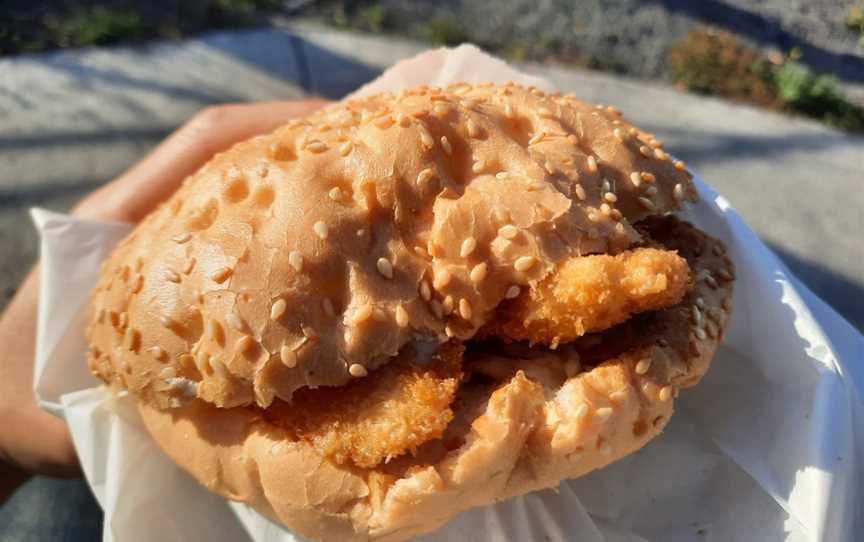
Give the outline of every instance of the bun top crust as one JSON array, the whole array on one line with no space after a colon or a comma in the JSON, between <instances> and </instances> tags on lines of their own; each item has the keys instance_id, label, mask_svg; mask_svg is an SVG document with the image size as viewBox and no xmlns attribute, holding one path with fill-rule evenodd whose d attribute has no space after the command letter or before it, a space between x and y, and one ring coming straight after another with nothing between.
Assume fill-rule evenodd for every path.
<instances>
[{"instance_id":1,"label":"bun top crust","mask_svg":"<svg viewBox=\"0 0 864 542\"><path fill-rule=\"evenodd\" d=\"M649 216L669 213L696 195L689 172L662 150L660 141L628 124L614 108L588 105L577 99L514 85L454 84L445 89L424 87L337 104L267 134L233 146L188 178L175 195L142 222L105 262L92 302L89 365L95 374L161 407L176 406L195 396L218 406L269 405L276 396L289 401L294 391L305 386L340 385L386 362L408 343L429 354L448 338L469 339L503 299L540 280L562 259L576 255L619 252L640 239L632 224Z\"/></svg>"}]
</instances>

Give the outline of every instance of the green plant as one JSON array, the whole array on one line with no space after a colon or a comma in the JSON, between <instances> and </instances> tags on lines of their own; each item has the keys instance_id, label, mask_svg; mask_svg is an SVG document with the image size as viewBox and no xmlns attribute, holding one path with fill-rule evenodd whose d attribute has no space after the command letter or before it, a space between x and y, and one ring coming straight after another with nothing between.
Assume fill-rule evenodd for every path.
<instances>
[{"instance_id":1,"label":"green plant","mask_svg":"<svg viewBox=\"0 0 864 542\"><path fill-rule=\"evenodd\" d=\"M140 16L134 11L126 9L113 9L99 6L88 9L80 10L66 17L49 17L44 21L45 25L52 33L56 41L61 47L94 45L107 44L137 37L145 32L145 27Z\"/></svg>"},{"instance_id":2,"label":"green plant","mask_svg":"<svg viewBox=\"0 0 864 542\"><path fill-rule=\"evenodd\" d=\"M788 108L794 111L818 118L830 125L850 131L864 131L864 109L848 101L841 92L836 77L822 74L818 76L800 62L788 61L772 71L772 78L779 97Z\"/></svg>"},{"instance_id":3,"label":"green plant","mask_svg":"<svg viewBox=\"0 0 864 542\"><path fill-rule=\"evenodd\" d=\"M365 28L374 33L380 33L385 27L388 15L385 6L378 4L374 4L363 8L359 12L359 18Z\"/></svg>"},{"instance_id":4,"label":"green plant","mask_svg":"<svg viewBox=\"0 0 864 542\"><path fill-rule=\"evenodd\" d=\"M741 43L733 34L708 28L701 28L692 32L684 39L671 47L667 55L670 72L675 83L689 90L710 94L813 117L833 126L849 131L864 132L864 109L848 100L841 91L835 77L815 74L800 61L803 52L795 47L785 56L767 57Z\"/></svg>"},{"instance_id":5,"label":"green plant","mask_svg":"<svg viewBox=\"0 0 864 542\"><path fill-rule=\"evenodd\" d=\"M457 19L453 17L438 17L431 20L421 29L421 33L425 38L434 43L440 45L453 46L469 40L468 34L461 22Z\"/></svg>"},{"instance_id":6,"label":"green plant","mask_svg":"<svg viewBox=\"0 0 864 542\"><path fill-rule=\"evenodd\" d=\"M850 30L858 34L859 38L859 46L864 47L864 4L860 5L854 6L850 9L845 21L846 27Z\"/></svg>"}]
</instances>

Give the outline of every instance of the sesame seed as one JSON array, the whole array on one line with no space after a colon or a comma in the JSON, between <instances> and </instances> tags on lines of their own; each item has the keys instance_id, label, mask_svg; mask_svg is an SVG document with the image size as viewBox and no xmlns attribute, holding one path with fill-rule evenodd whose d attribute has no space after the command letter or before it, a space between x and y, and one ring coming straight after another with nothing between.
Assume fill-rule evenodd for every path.
<instances>
[{"instance_id":1,"label":"sesame seed","mask_svg":"<svg viewBox=\"0 0 864 542\"><path fill-rule=\"evenodd\" d=\"M710 321L707 321L705 327L707 334L712 340L716 338L718 332L716 327L714 323Z\"/></svg>"},{"instance_id":2,"label":"sesame seed","mask_svg":"<svg viewBox=\"0 0 864 542\"><path fill-rule=\"evenodd\" d=\"M523 272L530 270L536 263L536 258L532 256L524 256L516 259L514 263L514 268L516 271Z\"/></svg>"},{"instance_id":3,"label":"sesame seed","mask_svg":"<svg viewBox=\"0 0 864 542\"><path fill-rule=\"evenodd\" d=\"M734 275L727 269L723 268L721 268L716 271L717 275L722 279L726 281L731 281L734 279Z\"/></svg>"},{"instance_id":4,"label":"sesame seed","mask_svg":"<svg viewBox=\"0 0 864 542\"><path fill-rule=\"evenodd\" d=\"M707 337L705 332L703 328L699 327L696 327L694 331L695 336L700 340L706 340Z\"/></svg>"},{"instance_id":5,"label":"sesame seed","mask_svg":"<svg viewBox=\"0 0 864 542\"><path fill-rule=\"evenodd\" d=\"M191 238L191 234L188 232L183 232L172 237L172 241L176 243L181 244L188 242Z\"/></svg>"},{"instance_id":6,"label":"sesame seed","mask_svg":"<svg viewBox=\"0 0 864 542\"><path fill-rule=\"evenodd\" d=\"M449 155L452 154L452 147L450 143L450 142L446 136L442 136L440 139L441 145L445 153Z\"/></svg>"},{"instance_id":7,"label":"sesame seed","mask_svg":"<svg viewBox=\"0 0 864 542\"><path fill-rule=\"evenodd\" d=\"M179 283L181 279L180 275L172 270L168 269L164 271L163 276L165 280L176 283Z\"/></svg>"},{"instance_id":8,"label":"sesame seed","mask_svg":"<svg viewBox=\"0 0 864 542\"><path fill-rule=\"evenodd\" d=\"M134 293L139 293L143 286L144 277L141 275L137 275L133 281L131 287L131 291Z\"/></svg>"},{"instance_id":9,"label":"sesame seed","mask_svg":"<svg viewBox=\"0 0 864 542\"><path fill-rule=\"evenodd\" d=\"M502 237L506 239L513 239L520 233L517 227L511 224L508 224L503 226L498 230L498 234Z\"/></svg>"},{"instance_id":10,"label":"sesame seed","mask_svg":"<svg viewBox=\"0 0 864 542\"><path fill-rule=\"evenodd\" d=\"M475 122L471 119L469 119L466 124L466 129L469 137L476 139L480 137L481 133L480 129Z\"/></svg>"},{"instance_id":11,"label":"sesame seed","mask_svg":"<svg viewBox=\"0 0 864 542\"><path fill-rule=\"evenodd\" d=\"M343 194L342 190L338 187L333 187L328 193L329 198L334 201L338 201L342 200L343 196Z\"/></svg>"},{"instance_id":12,"label":"sesame seed","mask_svg":"<svg viewBox=\"0 0 864 542\"><path fill-rule=\"evenodd\" d=\"M486 277L488 273L488 267L486 263L481 263L474 266L471 270L469 274L469 278L474 284L478 284L483 281Z\"/></svg>"},{"instance_id":13,"label":"sesame seed","mask_svg":"<svg viewBox=\"0 0 864 542\"><path fill-rule=\"evenodd\" d=\"M509 177L509 173L504 171L502 171L495 174L496 179L501 180L503 180Z\"/></svg>"},{"instance_id":14,"label":"sesame seed","mask_svg":"<svg viewBox=\"0 0 864 542\"><path fill-rule=\"evenodd\" d=\"M684 170L686 166L685 165L683 161L677 160L674 163L674 167L678 170Z\"/></svg>"},{"instance_id":15,"label":"sesame seed","mask_svg":"<svg viewBox=\"0 0 864 542\"><path fill-rule=\"evenodd\" d=\"M604 216L608 217L611 213L612 208L606 203L602 203L600 207L600 211Z\"/></svg>"},{"instance_id":16,"label":"sesame seed","mask_svg":"<svg viewBox=\"0 0 864 542\"><path fill-rule=\"evenodd\" d=\"M297 272L301 272L303 268L304 260L303 255L299 252L295 250L289 253L289 263L292 268Z\"/></svg>"},{"instance_id":17,"label":"sesame seed","mask_svg":"<svg viewBox=\"0 0 864 542\"><path fill-rule=\"evenodd\" d=\"M725 297L721 303L721 307L725 310L728 311L732 308L732 304L731 300L727 297L726 299Z\"/></svg>"},{"instance_id":18,"label":"sesame seed","mask_svg":"<svg viewBox=\"0 0 864 542\"><path fill-rule=\"evenodd\" d=\"M624 132L619 128L615 128L613 132L615 137L619 142L623 142L625 138Z\"/></svg>"},{"instance_id":19,"label":"sesame seed","mask_svg":"<svg viewBox=\"0 0 864 542\"><path fill-rule=\"evenodd\" d=\"M270 319L274 321L282 317L285 313L287 309L287 303L285 299L279 297L271 306L270 315Z\"/></svg>"},{"instance_id":20,"label":"sesame seed","mask_svg":"<svg viewBox=\"0 0 864 542\"><path fill-rule=\"evenodd\" d=\"M420 294L423 300L428 302L431 298L431 290L428 282L424 280L420 284L419 288Z\"/></svg>"},{"instance_id":21,"label":"sesame seed","mask_svg":"<svg viewBox=\"0 0 864 542\"><path fill-rule=\"evenodd\" d=\"M510 119L514 118L515 114L515 113L511 104L507 102L504 106L504 114L506 118Z\"/></svg>"},{"instance_id":22,"label":"sesame seed","mask_svg":"<svg viewBox=\"0 0 864 542\"><path fill-rule=\"evenodd\" d=\"M455 332L454 332L452 327L448 324L446 325L445 326L445 334L448 338L452 338L455 336Z\"/></svg>"},{"instance_id":23,"label":"sesame seed","mask_svg":"<svg viewBox=\"0 0 864 542\"><path fill-rule=\"evenodd\" d=\"M652 173L648 172L641 172L640 176L642 181L649 183L653 182L657 179L656 178Z\"/></svg>"},{"instance_id":24,"label":"sesame seed","mask_svg":"<svg viewBox=\"0 0 864 542\"><path fill-rule=\"evenodd\" d=\"M452 278L452 274L446 269L441 269L435 273L435 277L433 282L433 286L437 291L445 287L450 283Z\"/></svg>"},{"instance_id":25,"label":"sesame seed","mask_svg":"<svg viewBox=\"0 0 864 542\"><path fill-rule=\"evenodd\" d=\"M529 139L528 144L530 146L538 143L544 139L546 135L546 133L542 131L536 133Z\"/></svg>"},{"instance_id":26,"label":"sesame seed","mask_svg":"<svg viewBox=\"0 0 864 542\"><path fill-rule=\"evenodd\" d=\"M410 118L407 116L401 113L400 112L397 116L397 124L401 127L408 127L410 124Z\"/></svg>"},{"instance_id":27,"label":"sesame seed","mask_svg":"<svg viewBox=\"0 0 864 542\"><path fill-rule=\"evenodd\" d=\"M353 150L354 146L351 141L348 141L339 146L339 151L340 155L344 157L348 156Z\"/></svg>"},{"instance_id":28,"label":"sesame seed","mask_svg":"<svg viewBox=\"0 0 864 542\"><path fill-rule=\"evenodd\" d=\"M553 164L549 161L547 159L544 164L544 168L549 175L554 175L555 171Z\"/></svg>"},{"instance_id":29,"label":"sesame seed","mask_svg":"<svg viewBox=\"0 0 864 542\"><path fill-rule=\"evenodd\" d=\"M568 134L567 137L568 142L575 146L578 145L579 141L578 136L575 134Z\"/></svg>"},{"instance_id":30,"label":"sesame seed","mask_svg":"<svg viewBox=\"0 0 864 542\"><path fill-rule=\"evenodd\" d=\"M216 270L210 275L210 279L218 283L222 283L229 277L233 274L233 270L228 267L221 267Z\"/></svg>"},{"instance_id":31,"label":"sesame seed","mask_svg":"<svg viewBox=\"0 0 864 542\"><path fill-rule=\"evenodd\" d=\"M357 378L361 378L367 376L368 372L366 368L362 365L357 363L352 363L349 368L348 371L351 376Z\"/></svg>"},{"instance_id":32,"label":"sesame seed","mask_svg":"<svg viewBox=\"0 0 864 542\"><path fill-rule=\"evenodd\" d=\"M244 331L244 324L240 317L234 312L228 312L225 317L225 321L232 327L238 331Z\"/></svg>"},{"instance_id":33,"label":"sesame seed","mask_svg":"<svg viewBox=\"0 0 864 542\"><path fill-rule=\"evenodd\" d=\"M530 192L535 191L541 190L547 185L543 181L534 181L530 182L527 187L526 190Z\"/></svg>"},{"instance_id":34,"label":"sesame seed","mask_svg":"<svg viewBox=\"0 0 864 542\"><path fill-rule=\"evenodd\" d=\"M430 134L424 129L420 131L420 135L421 143L428 149L434 147L434 141Z\"/></svg>"},{"instance_id":35,"label":"sesame seed","mask_svg":"<svg viewBox=\"0 0 864 542\"><path fill-rule=\"evenodd\" d=\"M715 256L720 256L724 254L725 252L725 248L722 244L718 242L718 243L714 245L713 244L712 251Z\"/></svg>"},{"instance_id":36,"label":"sesame seed","mask_svg":"<svg viewBox=\"0 0 864 542\"><path fill-rule=\"evenodd\" d=\"M718 288L718 284L715 278L709 274L705 276L705 281L712 289L716 289Z\"/></svg>"},{"instance_id":37,"label":"sesame seed","mask_svg":"<svg viewBox=\"0 0 864 542\"><path fill-rule=\"evenodd\" d=\"M643 156L648 157L652 155L653 154L651 148L647 146L643 145L644 146L640 146L639 151Z\"/></svg>"},{"instance_id":38,"label":"sesame seed","mask_svg":"<svg viewBox=\"0 0 864 542\"><path fill-rule=\"evenodd\" d=\"M173 326L173 320L167 316L162 315L164 316L160 316L159 320L161 325L166 328L169 328ZM110 314L109 312L109 317L117 314L112 312Z\"/></svg>"},{"instance_id":39,"label":"sesame seed","mask_svg":"<svg viewBox=\"0 0 864 542\"><path fill-rule=\"evenodd\" d=\"M513 299L519 296L521 292L521 288L517 285L511 285L507 290L504 295L504 299Z\"/></svg>"},{"instance_id":40,"label":"sesame seed","mask_svg":"<svg viewBox=\"0 0 864 542\"><path fill-rule=\"evenodd\" d=\"M382 130L388 128L394 124L394 120L389 114L384 116L380 117L374 121L375 126Z\"/></svg>"},{"instance_id":41,"label":"sesame seed","mask_svg":"<svg viewBox=\"0 0 864 542\"><path fill-rule=\"evenodd\" d=\"M398 326L404 328L408 326L409 322L409 315L407 311L402 304L397 306L395 313L395 319Z\"/></svg>"},{"instance_id":42,"label":"sesame seed","mask_svg":"<svg viewBox=\"0 0 864 542\"><path fill-rule=\"evenodd\" d=\"M630 177L631 183L632 183L634 187L639 187L641 184L641 176L639 172L633 171L635 172L631 172Z\"/></svg>"},{"instance_id":43,"label":"sesame seed","mask_svg":"<svg viewBox=\"0 0 864 542\"><path fill-rule=\"evenodd\" d=\"M252 337L248 335L242 335L235 343L235 352L241 354L247 352L251 347L253 343Z\"/></svg>"},{"instance_id":44,"label":"sesame seed","mask_svg":"<svg viewBox=\"0 0 864 542\"><path fill-rule=\"evenodd\" d=\"M592 173L596 173L598 171L598 167L596 158L593 156L588 156L587 161L587 166L588 170Z\"/></svg>"},{"instance_id":45,"label":"sesame seed","mask_svg":"<svg viewBox=\"0 0 864 542\"><path fill-rule=\"evenodd\" d=\"M191 272L195 265L197 261L196 258L192 257L186 261L182 270L182 273L187 275Z\"/></svg>"},{"instance_id":46,"label":"sesame seed","mask_svg":"<svg viewBox=\"0 0 864 542\"><path fill-rule=\"evenodd\" d=\"M334 306L332 302L329 298L324 298L322 301L322 309L326 316L331 317L335 316L335 311Z\"/></svg>"},{"instance_id":47,"label":"sesame seed","mask_svg":"<svg viewBox=\"0 0 864 542\"><path fill-rule=\"evenodd\" d=\"M301 331L305 338L311 341L316 341L319 337L319 335L315 329L307 325L301 324Z\"/></svg>"},{"instance_id":48,"label":"sesame seed","mask_svg":"<svg viewBox=\"0 0 864 542\"><path fill-rule=\"evenodd\" d=\"M465 298L461 298L459 302L459 313L462 318L466 320L470 320L473 313L471 305L469 301Z\"/></svg>"},{"instance_id":49,"label":"sesame seed","mask_svg":"<svg viewBox=\"0 0 864 542\"><path fill-rule=\"evenodd\" d=\"M284 344L280 349L280 359L283 364L288 368L292 368L296 367L298 362L297 355L291 348Z\"/></svg>"},{"instance_id":50,"label":"sesame seed","mask_svg":"<svg viewBox=\"0 0 864 542\"><path fill-rule=\"evenodd\" d=\"M447 295L444 299L442 303L442 307L444 315L450 315L454 310L456 306L455 300L452 295Z\"/></svg>"},{"instance_id":51,"label":"sesame seed","mask_svg":"<svg viewBox=\"0 0 864 542\"><path fill-rule=\"evenodd\" d=\"M430 308L434 316L438 319L442 319L444 315L443 308L441 304L437 299L434 299L429 302Z\"/></svg>"},{"instance_id":52,"label":"sesame seed","mask_svg":"<svg viewBox=\"0 0 864 542\"><path fill-rule=\"evenodd\" d=\"M466 258L473 253L477 246L477 240L472 236L465 239L462 243L460 249L460 255L462 258Z\"/></svg>"},{"instance_id":53,"label":"sesame seed","mask_svg":"<svg viewBox=\"0 0 864 542\"><path fill-rule=\"evenodd\" d=\"M322 221L318 221L313 225L313 229L316 235L321 239L327 239L329 232L329 230L326 224Z\"/></svg>"},{"instance_id":54,"label":"sesame seed","mask_svg":"<svg viewBox=\"0 0 864 542\"><path fill-rule=\"evenodd\" d=\"M119 327L124 328L125 328L128 322L128 313L126 312L122 312L121 314L120 312L118 319L118 323Z\"/></svg>"},{"instance_id":55,"label":"sesame seed","mask_svg":"<svg viewBox=\"0 0 864 542\"><path fill-rule=\"evenodd\" d=\"M328 146L324 142L318 141L313 141L306 144L305 149L316 154L321 153L328 150Z\"/></svg>"},{"instance_id":56,"label":"sesame seed","mask_svg":"<svg viewBox=\"0 0 864 542\"><path fill-rule=\"evenodd\" d=\"M666 152L659 148L655 148L654 151L655 158L659 160L665 160L669 157L668 156Z\"/></svg>"},{"instance_id":57,"label":"sesame seed","mask_svg":"<svg viewBox=\"0 0 864 542\"><path fill-rule=\"evenodd\" d=\"M372 317L373 311L373 307L367 304L361 306L356 309L352 317L352 323L356 325L362 323Z\"/></svg>"},{"instance_id":58,"label":"sesame seed","mask_svg":"<svg viewBox=\"0 0 864 542\"><path fill-rule=\"evenodd\" d=\"M126 331L124 339L129 350L137 353L140 347L141 335L139 331L129 326Z\"/></svg>"},{"instance_id":59,"label":"sesame seed","mask_svg":"<svg viewBox=\"0 0 864 542\"><path fill-rule=\"evenodd\" d=\"M430 168L426 168L419 173L417 177L417 184L423 184L431 180L435 176L435 172Z\"/></svg>"},{"instance_id":60,"label":"sesame seed","mask_svg":"<svg viewBox=\"0 0 864 542\"><path fill-rule=\"evenodd\" d=\"M392 264L387 258L382 257L377 260L376 265L377 269L382 276L388 279L393 279L393 268Z\"/></svg>"},{"instance_id":61,"label":"sesame seed","mask_svg":"<svg viewBox=\"0 0 864 542\"><path fill-rule=\"evenodd\" d=\"M697 327L702 327L704 320L703 315L699 308L695 305L691 307L692 319Z\"/></svg>"},{"instance_id":62,"label":"sesame seed","mask_svg":"<svg viewBox=\"0 0 864 542\"><path fill-rule=\"evenodd\" d=\"M681 183L677 183L673 189L673 198L679 203L683 201L685 197L684 188Z\"/></svg>"},{"instance_id":63,"label":"sesame seed","mask_svg":"<svg viewBox=\"0 0 864 542\"><path fill-rule=\"evenodd\" d=\"M587 196L585 191L583 187L581 185L577 184L576 184L574 188L574 191L576 195L579 200L585 200Z\"/></svg>"},{"instance_id":64,"label":"sesame seed","mask_svg":"<svg viewBox=\"0 0 864 542\"><path fill-rule=\"evenodd\" d=\"M643 359L638 362L635 367L635 373L639 375L643 375L648 372L652 364L651 359Z\"/></svg>"},{"instance_id":65,"label":"sesame seed","mask_svg":"<svg viewBox=\"0 0 864 542\"><path fill-rule=\"evenodd\" d=\"M613 408L609 407L600 407L594 412L594 416L598 423L604 423L612 416L613 412Z\"/></svg>"},{"instance_id":66,"label":"sesame seed","mask_svg":"<svg viewBox=\"0 0 864 542\"><path fill-rule=\"evenodd\" d=\"M584 417L588 413L588 409L587 405L583 403L584 404L579 404L576 408L574 412L574 417L577 419Z\"/></svg>"},{"instance_id":67,"label":"sesame seed","mask_svg":"<svg viewBox=\"0 0 864 542\"><path fill-rule=\"evenodd\" d=\"M664 386L659 393L659 397L660 401L665 402L671 399L673 392L673 388L670 386Z\"/></svg>"},{"instance_id":68,"label":"sesame seed","mask_svg":"<svg viewBox=\"0 0 864 542\"><path fill-rule=\"evenodd\" d=\"M639 197L638 200L641 205L648 210L654 210L655 207L653 202L649 199L645 197Z\"/></svg>"},{"instance_id":69,"label":"sesame seed","mask_svg":"<svg viewBox=\"0 0 864 542\"><path fill-rule=\"evenodd\" d=\"M162 360L168 356L165 350L158 346L154 346L147 349L147 351L157 360Z\"/></svg>"}]
</instances>

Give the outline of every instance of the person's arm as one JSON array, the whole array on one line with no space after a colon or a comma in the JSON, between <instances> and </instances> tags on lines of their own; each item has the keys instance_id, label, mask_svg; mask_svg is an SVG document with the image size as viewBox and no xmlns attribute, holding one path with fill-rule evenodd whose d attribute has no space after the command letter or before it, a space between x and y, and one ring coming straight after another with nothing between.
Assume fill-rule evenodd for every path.
<instances>
[{"instance_id":1,"label":"person's arm","mask_svg":"<svg viewBox=\"0 0 864 542\"><path fill-rule=\"evenodd\" d=\"M195 171L217 152L225 149L234 143L271 130L292 118L304 115L326 104L322 101L297 101L211 107L201 112L161 143L146 157L118 178L87 196L73 209L73 214L85 218L136 223L174 192L184 178ZM33 369L38 299L38 264L30 272L0 318L0 503L32 473L60 476L75 476L81 474L66 423L37 407L33 391Z\"/></svg>"}]
</instances>

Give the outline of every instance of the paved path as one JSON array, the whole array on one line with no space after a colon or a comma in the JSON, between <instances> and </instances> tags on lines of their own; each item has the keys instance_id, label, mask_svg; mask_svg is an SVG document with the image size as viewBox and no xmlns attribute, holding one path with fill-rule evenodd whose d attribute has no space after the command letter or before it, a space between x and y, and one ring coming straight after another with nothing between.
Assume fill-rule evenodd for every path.
<instances>
[{"instance_id":1,"label":"paved path","mask_svg":"<svg viewBox=\"0 0 864 542\"><path fill-rule=\"evenodd\" d=\"M25 212L32 204L64 210L83 194L118 173L196 110L211 103L297 97L315 93L337 99L399 59L409 57L423 49L421 44L337 32L307 25L288 29L219 34L178 44L58 53L0 61L0 304L5 303L36 254L36 239ZM864 141L811 123L699 96L682 94L663 86L585 71L527 65L525 69L553 80L560 88L575 92L587 100L619 105L636 123L657 133L671 149L724 194L806 283L860 328L864 327L864 243L860 235L864 229Z\"/></svg>"}]
</instances>

